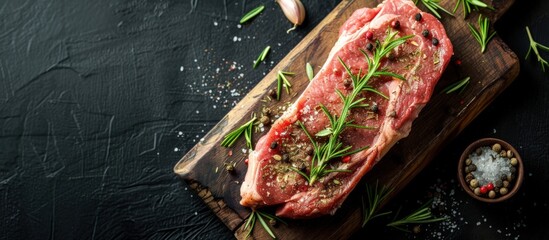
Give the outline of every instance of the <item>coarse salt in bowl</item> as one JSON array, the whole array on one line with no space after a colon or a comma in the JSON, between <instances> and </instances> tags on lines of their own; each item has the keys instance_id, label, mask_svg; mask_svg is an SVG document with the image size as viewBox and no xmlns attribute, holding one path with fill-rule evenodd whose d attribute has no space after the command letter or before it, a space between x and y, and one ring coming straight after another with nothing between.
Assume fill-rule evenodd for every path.
<instances>
[{"instance_id":1,"label":"coarse salt in bowl","mask_svg":"<svg viewBox=\"0 0 549 240\"><path fill-rule=\"evenodd\" d=\"M491 203L500 202L512 197L518 190L523 180L523 165L522 160L518 152L508 143L502 140L494 138L484 138L470 144L462 154L458 164L458 179L463 188L469 195L478 200Z\"/></svg>"}]
</instances>

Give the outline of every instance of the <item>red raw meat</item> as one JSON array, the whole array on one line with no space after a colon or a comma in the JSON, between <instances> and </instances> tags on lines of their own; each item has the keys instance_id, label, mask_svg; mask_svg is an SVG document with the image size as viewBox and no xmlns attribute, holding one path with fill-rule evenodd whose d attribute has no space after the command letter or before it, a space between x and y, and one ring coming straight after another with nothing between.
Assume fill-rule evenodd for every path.
<instances>
[{"instance_id":1,"label":"red raw meat","mask_svg":"<svg viewBox=\"0 0 549 240\"><path fill-rule=\"evenodd\" d=\"M250 153L248 170L241 188L241 205L251 207L259 207L267 205L280 205L276 213L279 216L294 218L308 218L334 213L363 176L381 159L396 142L409 134L413 121L430 98L437 82L448 63L453 52L453 48L441 23L434 16L420 11L411 0L388 0L374 8L365 8L357 10L345 23L340 30L339 37L322 68L297 100L272 126L268 133L259 140L254 151ZM369 92L362 93L370 106L376 105L378 109L370 108L353 109L349 116L356 124L377 127L373 130L365 129L347 129L341 135L342 143L358 148L365 146L370 147L342 160L331 160L331 168L352 170L350 173L336 172L328 174L309 186L305 178L289 168L290 166L308 172L311 159L311 143L300 126L296 122L301 121L312 136L329 125L329 121L318 106L323 103L334 116L341 111L342 103L334 89L339 89L344 95L351 91L344 83L349 76L336 57L341 58L356 75L361 68L363 73L367 70L368 64L359 49L365 49L368 43L375 44L375 40L383 41L393 21L399 21L398 36L412 35L414 36L392 51L389 57L381 60L381 68L405 76L406 82L386 77L370 79L369 84L390 98L387 100L376 94ZM415 20L416 13L421 13L423 18L419 21ZM430 31L427 37L421 34L425 30Z\"/></svg>"}]
</instances>

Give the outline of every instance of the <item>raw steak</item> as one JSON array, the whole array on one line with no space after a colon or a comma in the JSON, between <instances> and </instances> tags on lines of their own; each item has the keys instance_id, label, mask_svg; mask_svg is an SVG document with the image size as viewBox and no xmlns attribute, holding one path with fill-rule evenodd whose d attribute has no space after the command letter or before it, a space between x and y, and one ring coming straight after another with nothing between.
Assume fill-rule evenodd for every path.
<instances>
[{"instance_id":1,"label":"raw steak","mask_svg":"<svg viewBox=\"0 0 549 240\"><path fill-rule=\"evenodd\" d=\"M358 10L347 20L340 30L339 37L322 68L297 100L272 126L268 133L259 140L254 151L250 153L248 170L241 188L241 205L251 207L259 207L267 205L280 205L276 213L279 216L294 218L307 218L334 213L366 172L387 153L396 142L409 134L412 123L429 99L437 82L448 63L453 52L453 48L441 23L432 15L422 12L410 0L388 0L373 9L366 8ZM339 89L344 95L350 92L348 81L349 77L337 57L341 58L351 69L354 74L367 71L368 64L359 49L365 49L368 43L384 40L389 30L399 32L398 36L415 35L403 44L393 50L389 57L381 59L381 68L404 76L406 81L384 77L371 79L369 84L389 97L389 100L370 92L363 92L361 96L366 98L370 107L353 109L348 119L352 119L357 124L375 127L375 129L346 129L340 136L343 143L357 148L369 146L366 150L357 153L346 159L333 159L330 163L330 169L347 169L351 172L333 172L321 178L311 186L292 167L307 173L310 169L312 150L310 141L297 121L302 122L308 131L313 135L329 126L329 121L318 105L324 104L334 116L341 112L342 102L334 90ZM419 12L423 18L417 22L416 17ZM395 21L399 21L401 27L394 27ZM425 29L430 33L426 37L422 34Z\"/></svg>"}]
</instances>

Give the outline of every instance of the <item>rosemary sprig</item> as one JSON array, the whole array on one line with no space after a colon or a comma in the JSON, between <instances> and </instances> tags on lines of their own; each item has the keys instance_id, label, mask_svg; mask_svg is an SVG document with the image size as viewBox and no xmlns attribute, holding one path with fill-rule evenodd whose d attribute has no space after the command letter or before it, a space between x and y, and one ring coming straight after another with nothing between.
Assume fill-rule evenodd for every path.
<instances>
[{"instance_id":1,"label":"rosemary sprig","mask_svg":"<svg viewBox=\"0 0 549 240\"><path fill-rule=\"evenodd\" d=\"M458 0L453 10L454 14L461 3L464 15L464 19L465 18L470 14L472 10L479 10L479 8L487 8L491 10L495 10L493 8L485 3L481 0Z\"/></svg>"},{"instance_id":2,"label":"rosemary sprig","mask_svg":"<svg viewBox=\"0 0 549 240\"><path fill-rule=\"evenodd\" d=\"M264 61L269 52L271 47L269 46L267 46L260 54L256 60L254 61L253 68L255 69L260 63Z\"/></svg>"},{"instance_id":3,"label":"rosemary sprig","mask_svg":"<svg viewBox=\"0 0 549 240\"><path fill-rule=\"evenodd\" d=\"M287 225L287 223L281 219L275 216L258 210L252 209L252 212L247 220L243 229L244 230L245 230L249 229L247 233L246 238L250 236L255 226L257 221L259 221L265 231L274 239L276 239L275 235L270 228L268 223L265 220L265 218L269 220L270 221L275 221L280 222L286 225Z\"/></svg>"},{"instance_id":4,"label":"rosemary sprig","mask_svg":"<svg viewBox=\"0 0 549 240\"><path fill-rule=\"evenodd\" d=\"M443 89L442 92L449 94L458 90L461 89L459 93L463 92L463 91L469 83L470 81L470 77L467 77L450 85Z\"/></svg>"},{"instance_id":5,"label":"rosemary sprig","mask_svg":"<svg viewBox=\"0 0 549 240\"><path fill-rule=\"evenodd\" d=\"M255 115L251 120L246 123L242 125L225 136L223 142L222 140L221 146L226 147L231 147L238 139L242 134L244 134L246 141L246 146L250 149L254 148L253 147L252 143L253 125L257 119Z\"/></svg>"},{"instance_id":6,"label":"rosemary sprig","mask_svg":"<svg viewBox=\"0 0 549 240\"><path fill-rule=\"evenodd\" d=\"M437 11L440 10L452 16L454 15L449 11L439 5L440 0L421 0L422 4L432 12L436 17L441 18L441 14ZM414 4L415 2L416 6L419 0L414 0Z\"/></svg>"},{"instance_id":7,"label":"rosemary sprig","mask_svg":"<svg viewBox=\"0 0 549 240\"><path fill-rule=\"evenodd\" d=\"M314 77L314 72L313 68L310 63L307 62L306 66L306 70L307 76L310 82Z\"/></svg>"},{"instance_id":8,"label":"rosemary sprig","mask_svg":"<svg viewBox=\"0 0 549 240\"><path fill-rule=\"evenodd\" d=\"M371 220L377 217L385 215L391 214L391 211L380 213L378 213L380 205L387 197L393 190L386 187L381 187L381 189L378 189L378 183L377 181L374 188L368 184L366 186L366 194L368 203L367 207L364 202L364 198L362 198L362 207L363 217L362 228Z\"/></svg>"},{"instance_id":9,"label":"rosemary sprig","mask_svg":"<svg viewBox=\"0 0 549 240\"><path fill-rule=\"evenodd\" d=\"M489 41L495 36L496 32L494 30L491 34L490 32L490 21L487 16L483 18L480 14L478 20L479 30L475 29L470 23L467 23L469 28L471 32L474 37L479 43L481 47L481 51L483 54Z\"/></svg>"},{"instance_id":10,"label":"rosemary sprig","mask_svg":"<svg viewBox=\"0 0 549 240\"><path fill-rule=\"evenodd\" d=\"M277 83L276 100L280 100L281 92L282 92L282 88L285 88L287 94L289 94L289 88L293 87L292 86L290 82L288 80L286 76L287 75L293 76L295 74L292 72L278 71L277 76Z\"/></svg>"},{"instance_id":11,"label":"rosemary sprig","mask_svg":"<svg viewBox=\"0 0 549 240\"><path fill-rule=\"evenodd\" d=\"M264 4L253 9L247 13L241 18L240 23L241 24L242 24L250 20L262 12L265 8Z\"/></svg>"},{"instance_id":12,"label":"rosemary sprig","mask_svg":"<svg viewBox=\"0 0 549 240\"><path fill-rule=\"evenodd\" d=\"M448 219L445 217L439 218L435 218L432 214L430 208L428 207L433 201L429 201L419 208L408 215L398 220L392 222L386 225L386 226L390 227L407 232L409 232L409 230L403 227L406 225L413 224L418 224L431 223L441 221Z\"/></svg>"},{"instance_id":13,"label":"rosemary sprig","mask_svg":"<svg viewBox=\"0 0 549 240\"><path fill-rule=\"evenodd\" d=\"M527 59L532 51L533 51L536 56L537 56L537 60L540 64L543 72L545 72L545 67L549 67L549 63L545 59L541 57L540 52L538 48L547 52L549 52L549 47L546 46L539 43L535 41L534 40L531 34L528 26L526 26L526 30L529 38L530 46L525 59Z\"/></svg>"},{"instance_id":14,"label":"rosemary sprig","mask_svg":"<svg viewBox=\"0 0 549 240\"><path fill-rule=\"evenodd\" d=\"M392 50L413 36L411 35L395 38L399 32L393 32L389 29L386 37L382 43L377 42L375 50L371 58L363 49L361 51L365 57L368 64L368 72L362 76L362 69L357 74L353 74L350 68L345 64L341 58L338 59L348 74L352 81L353 90L346 96L339 90L335 90L343 104L341 111L338 115L331 114L329 110L324 105L320 104L320 107L330 122L330 126L325 129L318 132L315 136L327 136L328 140L322 143L315 140L306 129L304 125L298 121L299 124L313 145L314 153L311 161L309 174L292 167L290 169L297 172L305 178L311 187L318 179L332 172L350 172L350 170L328 168L330 160L354 154L368 148L370 146L364 146L351 150L354 146L344 146L340 139L341 133L348 127L357 127L352 120L347 119L350 113L351 109L369 106L363 102L367 99L358 96L364 91L369 91L387 98L385 95L368 84L371 77L388 76L400 79L405 79L401 76L384 70L379 70L382 58L386 57ZM360 126L360 128L372 128L365 126Z\"/></svg>"}]
</instances>

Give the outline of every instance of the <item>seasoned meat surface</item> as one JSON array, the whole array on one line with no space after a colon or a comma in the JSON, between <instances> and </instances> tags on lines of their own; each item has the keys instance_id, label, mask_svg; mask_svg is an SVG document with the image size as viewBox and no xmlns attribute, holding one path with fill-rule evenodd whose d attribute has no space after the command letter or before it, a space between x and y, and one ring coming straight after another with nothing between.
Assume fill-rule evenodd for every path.
<instances>
[{"instance_id":1,"label":"seasoned meat surface","mask_svg":"<svg viewBox=\"0 0 549 240\"><path fill-rule=\"evenodd\" d=\"M411 0L388 0L374 8L365 8L357 10L341 27L339 37L322 68L301 95L281 117L274 123L268 133L261 138L256 145L256 149L250 153L248 170L241 188L241 204L250 207L259 207L267 205L279 205L276 215L291 218L309 218L334 213L363 176L379 161L396 142L409 134L413 121L428 101L438 80L448 63L453 52L453 48L441 23L434 16L420 11ZM344 169L350 172L333 172L321 178L310 186L305 178L291 168L309 172L313 145L297 122L301 122L312 136L329 126L329 120L319 107L321 103L334 115L340 114L343 103L336 93L336 89L347 95L351 90L348 83L349 77L338 57L346 63L354 74L368 72L368 64L360 49L366 50L368 43L375 45L377 40L382 42L390 31L398 31L398 36L414 35L410 39L393 50L388 57L382 59L380 68L405 76L405 81L388 77L371 78L369 84L389 98L370 92L361 93L369 107L353 109L348 118L357 124L373 127L370 129L347 128L341 135L341 141L347 146L358 148L368 146L368 148L352 155L345 161L336 158L330 162L331 169ZM421 13L423 18L419 21L415 20L416 13ZM426 29L429 33L427 37L422 34ZM395 28L395 20L401 25ZM370 56L372 51L365 50Z\"/></svg>"}]
</instances>

